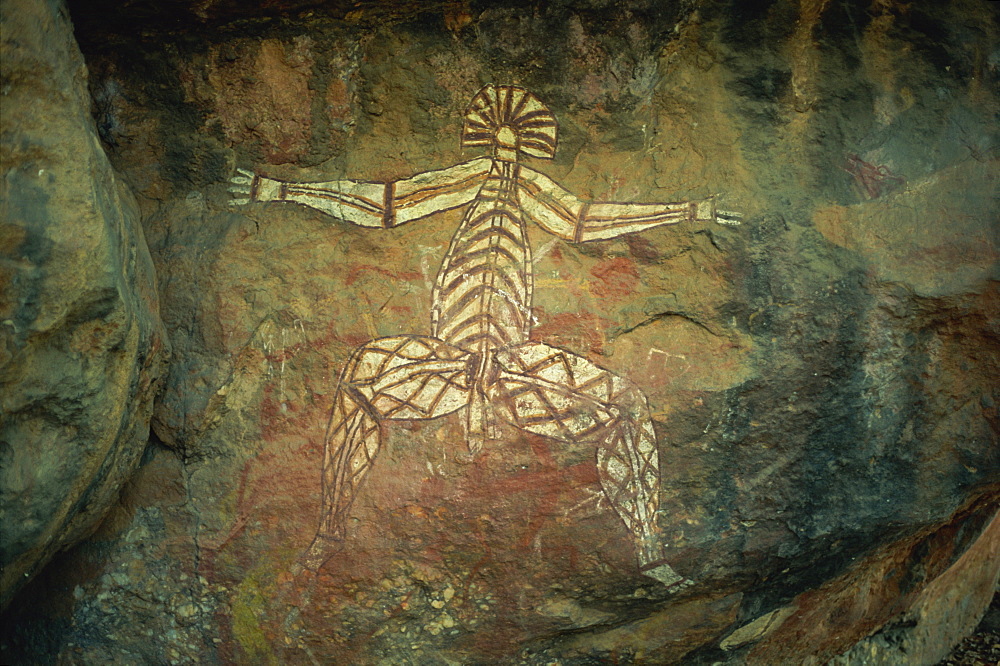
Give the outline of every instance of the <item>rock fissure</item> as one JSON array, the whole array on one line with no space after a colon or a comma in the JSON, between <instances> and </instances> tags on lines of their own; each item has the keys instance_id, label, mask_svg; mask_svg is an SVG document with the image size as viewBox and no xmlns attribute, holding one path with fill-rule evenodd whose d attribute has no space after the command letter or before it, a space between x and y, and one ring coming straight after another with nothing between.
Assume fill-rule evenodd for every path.
<instances>
[{"instance_id":1,"label":"rock fissure","mask_svg":"<svg viewBox=\"0 0 1000 666\"><path fill-rule=\"evenodd\" d=\"M650 316L638 323L622 330L611 337L610 342L613 342L623 336L627 335L640 328L662 321L671 317L676 317L689 322L695 325L716 337L720 337L720 334L714 330L701 319L684 311L664 311Z\"/></svg>"}]
</instances>

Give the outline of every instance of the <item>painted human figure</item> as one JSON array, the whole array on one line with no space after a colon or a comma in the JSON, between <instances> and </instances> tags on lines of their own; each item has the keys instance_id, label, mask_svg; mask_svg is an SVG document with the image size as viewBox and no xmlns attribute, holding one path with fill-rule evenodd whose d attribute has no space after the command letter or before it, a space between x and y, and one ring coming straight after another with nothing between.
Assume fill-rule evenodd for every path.
<instances>
[{"instance_id":1,"label":"painted human figure","mask_svg":"<svg viewBox=\"0 0 1000 666\"><path fill-rule=\"evenodd\" d=\"M555 236L574 243L610 239L662 225L690 221L738 224L738 214L716 211L714 199L679 203L585 202L519 160L524 156L551 160L556 149L557 120L535 95L520 87L487 85L474 97L465 115L461 146L490 148L492 155L387 183L346 180L312 183L283 182L244 171L232 179L233 205L275 201L300 203L361 227L391 228L447 210L468 206L441 265L433 292L429 335L407 334L375 339L355 350L342 374L325 439L323 469L323 514L317 537L302 561L313 570L329 558L346 536L347 518L359 489L373 468L382 445L381 430L386 421L435 418L462 411L468 446L473 454L501 439L503 425L564 441L591 444L596 448L596 465L603 493L635 538L638 563L644 574L673 586L683 581L664 560L657 527L659 468L657 444L645 397L632 382L600 367L583 357L531 339L533 274L526 227L529 220Z\"/></svg>"}]
</instances>

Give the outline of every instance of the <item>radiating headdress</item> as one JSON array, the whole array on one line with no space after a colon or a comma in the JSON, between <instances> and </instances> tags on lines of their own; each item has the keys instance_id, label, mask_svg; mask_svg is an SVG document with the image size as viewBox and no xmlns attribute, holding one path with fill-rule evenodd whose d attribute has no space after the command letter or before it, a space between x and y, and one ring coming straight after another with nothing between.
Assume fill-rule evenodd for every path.
<instances>
[{"instance_id":1,"label":"radiating headdress","mask_svg":"<svg viewBox=\"0 0 1000 666\"><path fill-rule=\"evenodd\" d=\"M509 127L516 137L518 152L537 158L550 159L554 157L557 140L557 121L549 110L534 94L519 86L488 84L475 95L466 111L461 144L463 148L480 146L497 147L497 133L504 127Z\"/></svg>"}]
</instances>

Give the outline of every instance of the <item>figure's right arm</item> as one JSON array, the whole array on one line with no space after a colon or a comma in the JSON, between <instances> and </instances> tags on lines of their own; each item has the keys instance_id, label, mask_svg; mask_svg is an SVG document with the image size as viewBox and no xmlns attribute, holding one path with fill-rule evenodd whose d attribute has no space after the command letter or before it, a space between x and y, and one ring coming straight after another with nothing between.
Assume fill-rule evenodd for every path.
<instances>
[{"instance_id":1,"label":"figure's right arm","mask_svg":"<svg viewBox=\"0 0 1000 666\"><path fill-rule=\"evenodd\" d=\"M243 205L253 202L286 201L308 206L332 216L360 226L382 228L395 227L410 221L462 206L472 201L485 181L493 162L488 158L480 158L445 169L420 173L412 177L384 183L349 180L309 183L292 183L264 177L242 169L231 180L230 190L235 196L230 205Z\"/></svg>"}]
</instances>

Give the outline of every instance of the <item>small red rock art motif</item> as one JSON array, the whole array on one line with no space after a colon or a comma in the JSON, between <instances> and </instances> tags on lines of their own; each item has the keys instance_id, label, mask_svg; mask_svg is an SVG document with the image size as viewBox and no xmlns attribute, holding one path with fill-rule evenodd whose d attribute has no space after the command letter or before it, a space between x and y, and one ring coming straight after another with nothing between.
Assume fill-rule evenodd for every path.
<instances>
[{"instance_id":1,"label":"small red rock art motif","mask_svg":"<svg viewBox=\"0 0 1000 666\"><path fill-rule=\"evenodd\" d=\"M310 183L284 182L242 170L232 179L233 205L275 201L299 203L361 227L390 228L463 206L468 207L446 253L433 290L430 335L406 334L375 339L357 348L343 371L325 438L323 468L323 515L316 539L302 559L302 566L314 570L341 548L352 503L376 463L382 444L382 427L387 421L432 419L462 411L468 447L473 454L501 439L503 425L561 441L594 444L596 467L603 494L635 538L638 563L645 575L678 588L688 583L665 562L657 527L659 464L657 445L646 399L632 382L568 351L531 339L533 276L527 221L570 243L605 240L667 224L700 221L739 225L739 214L716 210L714 197L699 201L667 203L587 202L520 161L521 157L554 158L558 127L555 117L534 94L517 85L488 85L476 94L465 114L461 146L490 148L492 155L387 183L347 180Z\"/></svg>"},{"instance_id":2,"label":"small red rock art motif","mask_svg":"<svg viewBox=\"0 0 1000 666\"><path fill-rule=\"evenodd\" d=\"M842 169L853 176L857 184L864 192L868 199L874 199L905 185L906 181L904 177L895 174L885 165L875 165L861 159L858 155L849 154L845 165Z\"/></svg>"}]
</instances>

